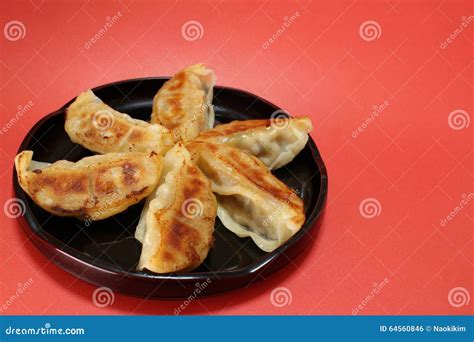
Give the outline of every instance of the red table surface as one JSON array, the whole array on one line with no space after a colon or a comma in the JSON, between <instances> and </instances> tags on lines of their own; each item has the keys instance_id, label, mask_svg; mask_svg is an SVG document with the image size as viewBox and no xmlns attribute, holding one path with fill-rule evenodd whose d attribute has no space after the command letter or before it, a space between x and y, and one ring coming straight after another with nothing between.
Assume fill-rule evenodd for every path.
<instances>
[{"instance_id":1,"label":"red table surface","mask_svg":"<svg viewBox=\"0 0 474 342\"><path fill-rule=\"evenodd\" d=\"M311 248L278 273L247 288L208 298L190 301L181 314L383 314L473 314L473 238L472 125L469 121L473 111L473 5L468 1L244 1L159 2L145 1L1 1L0 14L2 28L0 65L1 75L1 206L12 197L12 165L18 146L28 131L40 118L57 109L85 89L114 81L140 77L170 75L191 63L202 62L215 70L219 84L244 89L263 97L296 115L310 115L315 126L312 134L326 163L329 176L329 195L321 228ZM4 213L1 218L0 261L1 265L0 308L3 314L172 314L182 301L145 300L115 293L113 303L104 307L94 305L92 298L95 287L73 277L48 261L30 242L17 221ZM85 46L108 21L114 21L97 41ZM25 106L30 107L13 125L6 125ZM31 284L17 296L17 287L31 279ZM190 20L197 32L183 31Z\"/></svg>"}]
</instances>

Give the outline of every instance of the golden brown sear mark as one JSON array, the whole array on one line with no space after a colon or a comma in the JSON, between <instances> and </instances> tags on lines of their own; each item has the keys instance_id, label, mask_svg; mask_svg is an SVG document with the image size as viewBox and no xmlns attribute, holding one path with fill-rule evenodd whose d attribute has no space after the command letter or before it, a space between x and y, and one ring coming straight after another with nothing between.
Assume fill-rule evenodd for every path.
<instances>
[{"instance_id":1,"label":"golden brown sear mark","mask_svg":"<svg viewBox=\"0 0 474 342\"><path fill-rule=\"evenodd\" d=\"M269 176L270 172L265 169L255 168L259 163L256 159L245 152L240 152L233 148L228 148L225 150L230 150L227 156L221 153L218 158L224 163L231 167L243 177L263 191L268 193L274 198L287 203L291 207L298 210L301 206L299 201L294 197L297 197L292 190L288 188L285 184L278 180L271 182ZM215 152L219 149L217 145L209 144L209 149Z\"/></svg>"},{"instance_id":2,"label":"golden brown sear mark","mask_svg":"<svg viewBox=\"0 0 474 342\"><path fill-rule=\"evenodd\" d=\"M87 210L86 208L82 207L81 208L72 210L73 209L67 209L62 207L58 205L51 207L51 209L56 212L61 213L65 215L73 215L77 217L83 218L87 218L88 217Z\"/></svg>"},{"instance_id":3,"label":"golden brown sear mark","mask_svg":"<svg viewBox=\"0 0 474 342\"><path fill-rule=\"evenodd\" d=\"M173 81L171 86L168 87L168 90L173 91L179 90L184 84L186 76L184 72L181 71L173 77Z\"/></svg>"},{"instance_id":4,"label":"golden brown sear mark","mask_svg":"<svg viewBox=\"0 0 474 342\"><path fill-rule=\"evenodd\" d=\"M122 173L124 182L126 185L130 185L137 182L138 180L139 171L137 167L133 164L127 161L128 162L123 163L122 166Z\"/></svg>"},{"instance_id":5,"label":"golden brown sear mark","mask_svg":"<svg viewBox=\"0 0 474 342\"><path fill-rule=\"evenodd\" d=\"M180 221L179 219L175 218L171 224L169 232L164 237L163 242L167 245L177 250L186 250L187 248L195 243L198 243L200 237L194 228Z\"/></svg>"},{"instance_id":6,"label":"golden brown sear mark","mask_svg":"<svg viewBox=\"0 0 474 342\"><path fill-rule=\"evenodd\" d=\"M224 125L218 126L214 129L202 132L198 139L201 138L203 139L215 137L223 135L230 135L238 132L242 132L253 129L261 127L261 128L265 128L271 126L271 120L267 119L263 120L259 120L239 121L234 121Z\"/></svg>"},{"instance_id":7,"label":"golden brown sear mark","mask_svg":"<svg viewBox=\"0 0 474 342\"><path fill-rule=\"evenodd\" d=\"M62 195L66 195L70 193L83 193L88 191L88 176L84 175L64 174L61 178L53 177L39 173L40 174L35 173L37 176L32 184L36 184L35 188L50 188L55 194Z\"/></svg>"},{"instance_id":8,"label":"golden brown sear mark","mask_svg":"<svg viewBox=\"0 0 474 342\"><path fill-rule=\"evenodd\" d=\"M140 195L148 189L148 187L145 187L139 190L135 190L130 192L130 194L128 194L127 193L126 198L128 198Z\"/></svg>"}]
</instances>

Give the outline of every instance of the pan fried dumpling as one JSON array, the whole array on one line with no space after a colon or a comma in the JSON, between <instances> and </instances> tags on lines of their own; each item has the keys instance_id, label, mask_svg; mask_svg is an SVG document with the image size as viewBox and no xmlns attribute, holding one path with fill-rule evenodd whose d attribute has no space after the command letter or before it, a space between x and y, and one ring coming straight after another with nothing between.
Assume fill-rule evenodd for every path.
<instances>
[{"instance_id":1,"label":"pan fried dumpling","mask_svg":"<svg viewBox=\"0 0 474 342\"><path fill-rule=\"evenodd\" d=\"M151 118L151 122L161 124L173 132L174 137L176 141L182 140L185 141L195 138L203 130L212 128L214 124L214 112L212 104L213 94L213 88L215 84L215 76L213 71L207 68L202 64L196 64L182 70L176 74L162 86L154 98L153 103L153 110Z\"/></svg>"},{"instance_id":2,"label":"pan fried dumpling","mask_svg":"<svg viewBox=\"0 0 474 342\"><path fill-rule=\"evenodd\" d=\"M212 143L222 143L248 152L257 157L271 170L279 168L291 162L305 146L308 139L308 133L313 129L310 117L285 118L279 118L263 120L255 120L235 121L217 126L211 130L203 131L195 140L211 142Z\"/></svg>"},{"instance_id":3,"label":"pan fried dumpling","mask_svg":"<svg viewBox=\"0 0 474 342\"><path fill-rule=\"evenodd\" d=\"M218 209L217 214L225 227L240 237L251 237L258 247L270 253L285 242L299 230L305 221L304 206L299 196L274 176L260 160L246 152L226 145L192 141L185 145L191 153L196 164L210 180L218 202Z\"/></svg>"},{"instance_id":4,"label":"pan fried dumpling","mask_svg":"<svg viewBox=\"0 0 474 342\"><path fill-rule=\"evenodd\" d=\"M73 142L80 144L90 150L99 153L122 152L142 152L147 153L152 151L162 154L173 145L172 136L169 130L158 124L153 124L140 120L131 118L129 115L121 113L113 109L103 102L90 90L80 94L76 99L68 108L66 113L65 130Z\"/></svg>"},{"instance_id":5,"label":"pan fried dumpling","mask_svg":"<svg viewBox=\"0 0 474 342\"><path fill-rule=\"evenodd\" d=\"M70 216L85 220L101 220L119 213L148 196L156 186L161 175L162 163L162 157L154 153L149 154L139 153L112 153L87 157L75 162L63 160L50 164L32 161L33 152L28 150L20 153L16 156L15 163L19 184L35 203L52 214L60 216Z\"/></svg>"},{"instance_id":6,"label":"pan fried dumpling","mask_svg":"<svg viewBox=\"0 0 474 342\"><path fill-rule=\"evenodd\" d=\"M143 245L140 260L138 266L139 270L147 269L156 273L165 273L181 271L189 271L199 266L206 257L213 242L213 235L217 206L216 199L212 192L210 182L199 169L191 161L190 154L182 144L178 143L165 155L163 171L157 190L148 197L141 215L135 236Z\"/></svg>"}]
</instances>

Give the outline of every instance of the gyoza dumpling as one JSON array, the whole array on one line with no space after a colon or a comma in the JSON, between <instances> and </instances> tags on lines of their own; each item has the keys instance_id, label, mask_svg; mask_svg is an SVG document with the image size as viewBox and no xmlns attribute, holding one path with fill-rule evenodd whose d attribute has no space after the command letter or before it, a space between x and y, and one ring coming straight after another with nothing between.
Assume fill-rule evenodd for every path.
<instances>
[{"instance_id":1,"label":"gyoza dumpling","mask_svg":"<svg viewBox=\"0 0 474 342\"><path fill-rule=\"evenodd\" d=\"M270 252L283 244L300 229L305 220L304 207L303 203L299 196L273 175L260 160L246 152L221 144L215 144L191 141L186 146L192 155L192 159L212 183L212 190L216 195L218 206L217 214L225 227L240 237L251 237L258 247L265 251Z\"/></svg>"},{"instance_id":2,"label":"gyoza dumpling","mask_svg":"<svg viewBox=\"0 0 474 342\"><path fill-rule=\"evenodd\" d=\"M169 130L158 124L151 124L144 121L131 118L129 115L121 113L113 109L103 102L90 90L80 94L76 99L67 109L66 114L65 129L72 141L81 145L92 151L100 153L121 152L143 152L147 153L153 151L162 154L173 145L172 136Z\"/></svg>"},{"instance_id":3,"label":"gyoza dumpling","mask_svg":"<svg viewBox=\"0 0 474 342\"><path fill-rule=\"evenodd\" d=\"M195 140L211 142L212 143L222 143L248 152L257 157L271 170L276 169L285 165L292 161L297 154L304 148L308 139L308 133L313 129L310 117L285 118L279 118L263 120L256 120L234 121L227 124L218 125L213 129L201 132Z\"/></svg>"},{"instance_id":4,"label":"gyoza dumpling","mask_svg":"<svg viewBox=\"0 0 474 342\"><path fill-rule=\"evenodd\" d=\"M183 271L189 271L199 266L206 257L213 242L213 235L217 206L215 197L212 192L210 182L199 169L191 161L190 154L182 144L178 143L165 155L163 171L157 190L148 197L141 215L135 236L143 245L140 260L138 266L139 270L147 269L153 272L160 273Z\"/></svg>"},{"instance_id":5,"label":"gyoza dumpling","mask_svg":"<svg viewBox=\"0 0 474 342\"><path fill-rule=\"evenodd\" d=\"M32 161L33 152L27 150L18 154L15 159L15 163L19 184L35 203L52 214L60 216L70 216L85 220L101 220L121 212L149 195L156 186L160 177L162 168L162 157L153 152L149 154L139 153L112 153L104 155L97 155L84 158L76 162L61 160L51 164Z\"/></svg>"},{"instance_id":6,"label":"gyoza dumpling","mask_svg":"<svg viewBox=\"0 0 474 342\"><path fill-rule=\"evenodd\" d=\"M153 102L153 110L151 118L151 122L161 124L173 132L176 141L182 140L186 141L194 138L203 130L212 128L214 123L214 112L212 104L213 94L213 88L215 84L215 76L212 70L208 69L202 64L196 64L180 71L164 84L155 96Z\"/></svg>"}]
</instances>

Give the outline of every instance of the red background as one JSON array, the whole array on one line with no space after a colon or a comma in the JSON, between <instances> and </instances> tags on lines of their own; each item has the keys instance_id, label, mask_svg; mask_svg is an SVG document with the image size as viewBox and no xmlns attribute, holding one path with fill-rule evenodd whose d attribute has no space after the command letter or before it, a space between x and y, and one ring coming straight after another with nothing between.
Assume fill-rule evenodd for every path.
<instances>
[{"instance_id":1,"label":"red background","mask_svg":"<svg viewBox=\"0 0 474 342\"><path fill-rule=\"evenodd\" d=\"M21 141L33 124L87 88L127 78L169 75L192 63L203 62L216 71L218 84L245 89L263 97L296 115L311 115L315 128L312 135L319 147L327 166L329 175L329 194L324 222L310 251L292 262L285 270L246 289L192 302L182 314L350 314L373 290L373 283L388 280L388 284L360 310L360 314L472 314L472 302L460 307L449 305L448 292L460 286L473 295L473 203L469 203L443 227L440 223L460 202L463 194L472 194L472 125L455 131L448 123L448 115L455 110L465 110L468 119L473 112L473 21L444 48L440 46L473 11L470 1L277 1L213 2L121 1L9 1L0 3L0 22L2 27L14 19L22 22L26 30L24 38L12 42L1 35L0 71L1 75L0 124L3 128L17 112L17 107L32 101L33 105L1 138L1 205L12 197L11 175L14 156ZM91 299L95 287L76 279L52 264L35 249L15 220L2 215L0 226L1 306L16 291L18 283L33 278L33 283L3 314L171 314L181 301L148 301L115 293L115 303L104 308L95 307ZM183 24L190 20L197 20L203 27L203 37L194 41L184 40L181 31ZM277 287L286 287L291 293L292 301L283 307L272 306L270 292ZM119 10L124 15L88 50L83 46L106 24L106 17L115 15ZM358 207L365 198L375 198L380 204L379 216L364 219ZM361 38L359 27L370 19L380 25L380 37L369 42ZM371 114L374 106L386 102L390 104L355 138L351 135ZM265 49L261 46L296 12L300 16Z\"/></svg>"}]
</instances>

